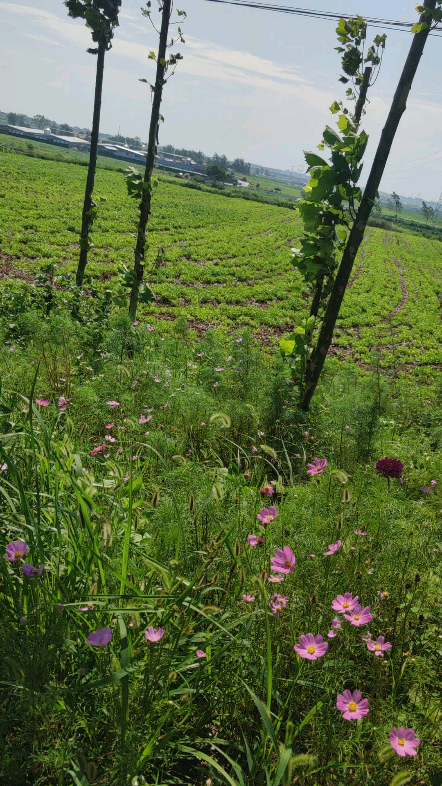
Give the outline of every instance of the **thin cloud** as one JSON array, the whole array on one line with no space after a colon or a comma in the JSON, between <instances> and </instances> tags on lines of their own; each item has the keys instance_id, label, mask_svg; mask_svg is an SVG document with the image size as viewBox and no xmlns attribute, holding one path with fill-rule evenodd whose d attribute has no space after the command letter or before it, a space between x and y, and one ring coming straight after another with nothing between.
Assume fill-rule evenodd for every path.
<instances>
[{"instance_id":1,"label":"thin cloud","mask_svg":"<svg viewBox=\"0 0 442 786\"><path fill-rule=\"evenodd\" d=\"M46 43L52 45L62 47L66 46L64 45L59 42L49 38L35 34L25 33L22 32L21 35L28 38Z\"/></svg>"}]
</instances>

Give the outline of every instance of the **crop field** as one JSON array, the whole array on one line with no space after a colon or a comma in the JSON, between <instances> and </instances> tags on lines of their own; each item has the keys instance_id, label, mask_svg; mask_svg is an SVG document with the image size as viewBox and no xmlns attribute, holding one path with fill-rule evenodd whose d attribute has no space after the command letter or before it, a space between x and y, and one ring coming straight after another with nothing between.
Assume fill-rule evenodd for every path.
<instances>
[{"instance_id":1,"label":"crop field","mask_svg":"<svg viewBox=\"0 0 442 786\"><path fill-rule=\"evenodd\" d=\"M158 297L155 305L141 312L165 323L184 315L201 336L212 325L225 328L250 327L254 336L267 345L273 343L291 327L294 312L307 306L290 252L301 227L295 210L204 193L174 184L168 178L160 180L148 229L146 276ZM339 359L350 359L363 366L403 370L441 367L442 243L415 235L370 227L350 281L332 352ZM35 280L35 274L52 262L60 273L74 272L77 261L79 228L85 176L85 168L68 163L35 159L5 152L0 158L0 246L2 279ZM118 280L118 267L132 264L136 206L127 196L122 172L102 170L97 171L96 194L105 197L94 226L93 245L87 271L94 286L113 289Z\"/></svg>"}]
</instances>

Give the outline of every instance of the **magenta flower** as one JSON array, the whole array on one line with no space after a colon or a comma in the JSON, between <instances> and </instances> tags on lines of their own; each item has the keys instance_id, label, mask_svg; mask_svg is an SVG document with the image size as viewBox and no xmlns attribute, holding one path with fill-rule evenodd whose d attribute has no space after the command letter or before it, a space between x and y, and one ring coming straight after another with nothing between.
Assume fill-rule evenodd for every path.
<instances>
[{"instance_id":1,"label":"magenta flower","mask_svg":"<svg viewBox=\"0 0 442 786\"><path fill-rule=\"evenodd\" d=\"M339 613L345 614L352 610L357 604L358 600L358 596L353 597L351 593L346 593L343 595L338 595L332 602L332 608Z\"/></svg>"},{"instance_id":2,"label":"magenta flower","mask_svg":"<svg viewBox=\"0 0 442 786\"><path fill-rule=\"evenodd\" d=\"M430 491L427 485L424 486L420 488L421 491L426 494L430 493Z\"/></svg>"},{"instance_id":3,"label":"magenta flower","mask_svg":"<svg viewBox=\"0 0 442 786\"><path fill-rule=\"evenodd\" d=\"M350 612L344 615L345 619L355 626L360 626L372 621L373 617L368 606L363 609L358 603Z\"/></svg>"},{"instance_id":4,"label":"magenta flower","mask_svg":"<svg viewBox=\"0 0 442 786\"><path fill-rule=\"evenodd\" d=\"M95 456L102 453L107 447L106 443L104 443L97 447L92 450L91 453L92 456Z\"/></svg>"},{"instance_id":5,"label":"magenta flower","mask_svg":"<svg viewBox=\"0 0 442 786\"><path fill-rule=\"evenodd\" d=\"M341 629L341 622L338 617L334 617L331 624L331 629L328 633L327 635L329 638L333 638L337 635L336 631Z\"/></svg>"},{"instance_id":6,"label":"magenta flower","mask_svg":"<svg viewBox=\"0 0 442 786\"><path fill-rule=\"evenodd\" d=\"M68 405L71 400L70 398L65 398L64 396L60 396L58 400L58 404L57 404L61 412L67 411L66 410Z\"/></svg>"},{"instance_id":7,"label":"magenta flower","mask_svg":"<svg viewBox=\"0 0 442 786\"><path fill-rule=\"evenodd\" d=\"M90 633L87 639L87 643L93 646L104 646L108 644L111 640L112 636L112 630L108 627Z\"/></svg>"},{"instance_id":8,"label":"magenta flower","mask_svg":"<svg viewBox=\"0 0 442 786\"><path fill-rule=\"evenodd\" d=\"M43 564L40 564L38 569L33 566L29 563L24 563L21 567L21 572L28 577L37 577L41 576L44 568Z\"/></svg>"},{"instance_id":9,"label":"magenta flower","mask_svg":"<svg viewBox=\"0 0 442 786\"><path fill-rule=\"evenodd\" d=\"M368 650L375 652L375 656L379 657L383 657L384 653L392 648L392 644L390 642L386 642L384 636L378 636L376 643L371 639L366 642Z\"/></svg>"},{"instance_id":10,"label":"magenta flower","mask_svg":"<svg viewBox=\"0 0 442 786\"><path fill-rule=\"evenodd\" d=\"M324 555L333 555L340 548L342 544L342 540L338 540L337 542L328 546L328 551L325 552Z\"/></svg>"},{"instance_id":11,"label":"magenta flower","mask_svg":"<svg viewBox=\"0 0 442 786\"><path fill-rule=\"evenodd\" d=\"M116 401L112 400L106 402L107 405L114 409L118 408L120 405L120 403Z\"/></svg>"},{"instance_id":12,"label":"magenta flower","mask_svg":"<svg viewBox=\"0 0 442 786\"><path fill-rule=\"evenodd\" d=\"M277 510L274 506L270 506L268 509L262 508L257 516L257 517L265 527L278 516Z\"/></svg>"},{"instance_id":13,"label":"magenta flower","mask_svg":"<svg viewBox=\"0 0 442 786\"><path fill-rule=\"evenodd\" d=\"M205 658L206 656L206 652L202 651L201 649L197 649L196 652L196 656L199 658Z\"/></svg>"},{"instance_id":14,"label":"magenta flower","mask_svg":"<svg viewBox=\"0 0 442 786\"><path fill-rule=\"evenodd\" d=\"M246 481L250 479L250 477L249 472L248 474L247 472L243 474L243 476Z\"/></svg>"},{"instance_id":15,"label":"magenta flower","mask_svg":"<svg viewBox=\"0 0 442 786\"><path fill-rule=\"evenodd\" d=\"M349 720L358 720L369 713L368 703L368 699L362 699L362 695L360 691L356 690L353 693L347 689L342 692L344 693L338 695L336 705L337 707L343 714L344 719Z\"/></svg>"},{"instance_id":16,"label":"magenta flower","mask_svg":"<svg viewBox=\"0 0 442 786\"><path fill-rule=\"evenodd\" d=\"M316 660L324 655L328 648L328 643L323 641L323 637L319 635L314 636L311 632L300 636L300 643L294 646L295 651L303 658L310 660Z\"/></svg>"},{"instance_id":17,"label":"magenta flower","mask_svg":"<svg viewBox=\"0 0 442 786\"><path fill-rule=\"evenodd\" d=\"M397 459L393 459L385 458L377 461L375 466L376 472L384 477L389 478L400 478L402 474L404 467L403 463Z\"/></svg>"},{"instance_id":18,"label":"magenta flower","mask_svg":"<svg viewBox=\"0 0 442 786\"><path fill-rule=\"evenodd\" d=\"M153 626L149 626L144 635L147 641L151 643L155 643L159 641L165 634L165 630L161 628L157 629L156 630Z\"/></svg>"},{"instance_id":19,"label":"magenta flower","mask_svg":"<svg viewBox=\"0 0 442 786\"><path fill-rule=\"evenodd\" d=\"M279 583L283 581L284 580L284 576L274 575L269 575L267 580L272 583Z\"/></svg>"},{"instance_id":20,"label":"magenta flower","mask_svg":"<svg viewBox=\"0 0 442 786\"><path fill-rule=\"evenodd\" d=\"M14 562L22 558L29 551L29 547L27 545L24 541L17 541L8 543L5 549L6 553L3 557L10 562Z\"/></svg>"},{"instance_id":21,"label":"magenta flower","mask_svg":"<svg viewBox=\"0 0 442 786\"><path fill-rule=\"evenodd\" d=\"M245 594L243 595L242 596L242 600L247 603L250 603L254 601L256 597L250 594Z\"/></svg>"},{"instance_id":22,"label":"magenta flower","mask_svg":"<svg viewBox=\"0 0 442 786\"><path fill-rule=\"evenodd\" d=\"M366 536L367 534L367 532L365 532L359 529L355 529L357 530L354 530L354 534L360 536Z\"/></svg>"},{"instance_id":23,"label":"magenta flower","mask_svg":"<svg viewBox=\"0 0 442 786\"><path fill-rule=\"evenodd\" d=\"M111 429L113 428L115 424L113 423L108 423L110 424L106 424L105 428L107 429Z\"/></svg>"},{"instance_id":24,"label":"magenta flower","mask_svg":"<svg viewBox=\"0 0 442 786\"><path fill-rule=\"evenodd\" d=\"M139 420L139 424L144 424L148 422L152 419L152 415L149 415L146 417L143 415L142 414Z\"/></svg>"},{"instance_id":25,"label":"magenta flower","mask_svg":"<svg viewBox=\"0 0 442 786\"><path fill-rule=\"evenodd\" d=\"M248 535L247 538L248 542L250 546L259 546L263 544L265 540L265 537L263 536Z\"/></svg>"},{"instance_id":26,"label":"magenta flower","mask_svg":"<svg viewBox=\"0 0 442 786\"><path fill-rule=\"evenodd\" d=\"M418 753L416 749L421 741L413 735L416 734L412 728L406 730L403 726L398 728L393 727L390 734L390 744L399 756L403 757L408 756L414 756Z\"/></svg>"},{"instance_id":27,"label":"magenta flower","mask_svg":"<svg viewBox=\"0 0 442 786\"><path fill-rule=\"evenodd\" d=\"M264 485L261 489L261 493L263 496L267 496L272 497L274 493L274 488L272 485L268 484L264 484Z\"/></svg>"},{"instance_id":28,"label":"magenta flower","mask_svg":"<svg viewBox=\"0 0 442 786\"><path fill-rule=\"evenodd\" d=\"M321 474L327 466L327 459L319 459L315 457L314 459L314 463L307 463L308 468L307 473L311 475L317 475Z\"/></svg>"},{"instance_id":29,"label":"magenta flower","mask_svg":"<svg viewBox=\"0 0 442 786\"><path fill-rule=\"evenodd\" d=\"M271 558L271 569L273 572L287 574L291 573L295 567L296 561L295 555L289 546L284 546L283 549L276 549L275 556Z\"/></svg>"},{"instance_id":30,"label":"magenta flower","mask_svg":"<svg viewBox=\"0 0 442 786\"><path fill-rule=\"evenodd\" d=\"M272 614L279 618L279 613L283 610L284 606L280 603L276 601L270 601L268 605L270 610Z\"/></svg>"},{"instance_id":31,"label":"magenta flower","mask_svg":"<svg viewBox=\"0 0 442 786\"><path fill-rule=\"evenodd\" d=\"M36 399L36 403L41 406L45 407L50 405L50 401L46 399Z\"/></svg>"}]
</instances>

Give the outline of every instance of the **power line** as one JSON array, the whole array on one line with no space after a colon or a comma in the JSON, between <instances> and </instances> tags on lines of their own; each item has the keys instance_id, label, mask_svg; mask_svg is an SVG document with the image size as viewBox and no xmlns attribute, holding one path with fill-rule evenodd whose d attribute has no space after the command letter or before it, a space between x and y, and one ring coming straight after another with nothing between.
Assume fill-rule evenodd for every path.
<instances>
[{"instance_id":1,"label":"power line","mask_svg":"<svg viewBox=\"0 0 442 786\"><path fill-rule=\"evenodd\" d=\"M267 10L282 13L298 15L312 18L316 18L332 20L338 20L348 15L339 14L334 12L322 11L261 3L250 0L205 0L207 1L233 5L261 10ZM410 32L414 24L396 20L390 20L370 18L363 16L364 20L367 24L378 27L405 32ZM432 30L429 35L437 35Z\"/></svg>"},{"instance_id":2,"label":"power line","mask_svg":"<svg viewBox=\"0 0 442 786\"><path fill-rule=\"evenodd\" d=\"M411 162L409 160L402 162L394 164L387 164L388 167L400 168L401 167L405 164L410 163L412 163L416 161L419 161L437 154L442 153L442 149L438 151L434 151L433 153L422 156L411 160ZM428 162L431 163L433 162Z\"/></svg>"}]
</instances>

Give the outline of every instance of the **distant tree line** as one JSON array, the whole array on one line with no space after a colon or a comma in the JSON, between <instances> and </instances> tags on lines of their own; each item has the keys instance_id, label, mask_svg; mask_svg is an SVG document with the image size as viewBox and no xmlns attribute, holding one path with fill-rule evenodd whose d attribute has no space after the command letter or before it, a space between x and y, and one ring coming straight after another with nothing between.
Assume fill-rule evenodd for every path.
<instances>
[{"instance_id":1,"label":"distant tree line","mask_svg":"<svg viewBox=\"0 0 442 786\"><path fill-rule=\"evenodd\" d=\"M162 152L174 154L193 159L197 164L209 164L217 167L225 172L230 168L238 173L246 175L250 174L251 168L251 164L245 161L241 158L237 158L230 162L225 155L219 155L215 152L211 157L206 155L201 151L197 151L189 149L177 148L170 144L162 147Z\"/></svg>"}]
</instances>

